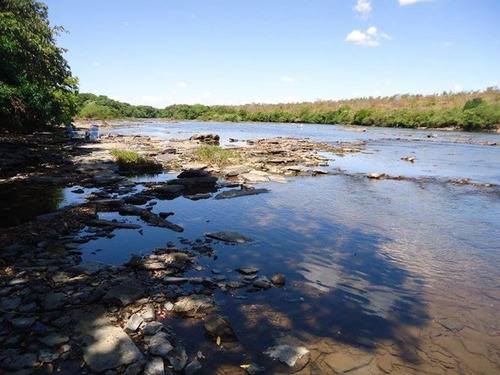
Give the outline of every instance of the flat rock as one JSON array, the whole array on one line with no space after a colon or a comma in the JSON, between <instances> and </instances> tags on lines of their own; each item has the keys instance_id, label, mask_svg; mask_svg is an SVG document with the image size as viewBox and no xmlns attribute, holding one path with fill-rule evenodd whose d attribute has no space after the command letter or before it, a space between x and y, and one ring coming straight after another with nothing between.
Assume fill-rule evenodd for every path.
<instances>
[{"instance_id":1,"label":"flat rock","mask_svg":"<svg viewBox=\"0 0 500 375\"><path fill-rule=\"evenodd\" d=\"M187 362L187 355L185 350L182 346L178 346L168 353L167 358L173 367L174 370L178 372L182 371L186 366Z\"/></svg>"},{"instance_id":2,"label":"flat rock","mask_svg":"<svg viewBox=\"0 0 500 375\"><path fill-rule=\"evenodd\" d=\"M220 231L218 232L213 232L205 233L205 236L211 238L223 241L225 242L242 244L243 243L251 242L254 240L250 238L242 235L236 232L227 231Z\"/></svg>"},{"instance_id":3,"label":"flat rock","mask_svg":"<svg viewBox=\"0 0 500 375\"><path fill-rule=\"evenodd\" d=\"M133 314L128 320L124 328L124 332L131 333L137 331L137 330L144 321L143 317L138 314Z\"/></svg>"},{"instance_id":4,"label":"flat rock","mask_svg":"<svg viewBox=\"0 0 500 375\"><path fill-rule=\"evenodd\" d=\"M166 358L168 354L172 351L173 347L170 342L165 335L160 333L161 334L156 334L150 338L149 343L149 351L152 355L159 356L163 358Z\"/></svg>"},{"instance_id":5,"label":"flat rock","mask_svg":"<svg viewBox=\"0 0 500 375\"><path fill-rule=\"evenodd\" d=\"M355 355L348 353L337 352L329 354L324 357L324 362L333 370L337 373L345 373L359 369L364 367L370 364L373 359L373 355L365 354L367 355Z\"/></svg>"},{"instance_id":6,"label":"flat rock","mask_svg":"<svg viewBox=\"0 0 500 375\"><path fill-rule=\"evenodd\" d=\"M163 325L161 322L153 321L151 322L149 322L144 328L144 335L152 336L161 331L163 327Z\"/></svg>"},{"instance_id":7,"label":"flat rock","mask_svg":"<svg viewBox=\"0 0 500 375\"><path fill-rule=\"evenodd\" d=\"M142 360L143 357L139 350L130 338L121 328L109 325L105 325L90 330L84 333L91 338L89 345L83 348L83 356L85 361L94 372L101 372L119 367L120 366L127 365Z\"/></svg>"},{"instance_id":8,"label":"flat rock","mask_svg":"<svg viewBox=\"0 0 500 375\"><path fill-rule=\"evenodd\" d=\"M188 296L179 298L174 304L174 311L178 313L183 314L190 316L195 315L198 313L202 313L209 309L213 306L213 301L208 297L204 295L199 295L195 294L195 295Z\"/></svg>"},{"instance_id":9,"label":"flat rock","mask_svg":"<svg viewBox=\"0 0 500 375\"><path fill-rule=\"evenodd\" d=\"M123 306L129 305L130 304L144 295L144 291L142 285L130 282L125 282L113 286L104 296L103 299L104 302L112 304L117 304Z\"/></svg>"},{"instance_id":10,"label":"flat rock","mask_svg":"<svg viewBox=\"0 0 500 375\"><path fill-rule=\"evenodd\" d=\"M264 353L268 355L272 358L277 359L291 367L294 367L299 360L305 356L309 355L309 351L306 347L300 346L296 347L284 344L285 345L280 345L273 347L267 349Z\"/></svg>"},{"instance_id":11,"label":"flat rock","mask_svg":"<svg viewBox=\"0 0 500 375\"><path fill-rule=\"evenodd\" d=\"M69 337L64 335L55 333L52 333L47 336L44 337L39 341L43 344L49 347L54 347L59 346L68 342L69 341Z\"/></svg>"},{"instance_id":12,"label":"flat rock","mask_svg":"<svg viewBox=\"0 0 500 375\"><path fill-rule=\"evenodd\" d=\"M252 188L254 189L233 189L224 191L216 195L214 199L229 199L244 196L258 195L259 194L267 193L271 190L263 188L258 189Z\"/></svg>"},{"instance_id":13,"label":"flat rock","mask_svg":"<svg viewBox=\"0 0 500 375\"><path fill-rule=\"evenodd\" d=\"M257 274L260 270L259 268L253 267L241 267L243 268L238 268L235 270L241 274L246 275Z\"/></svg>"},{"instance_id":14,"label":"flat rock","mask_svg":"<svg viewBox=\"0 0 500 375\"><path fill-rule=\"evenodd\" d=\"M165 371L163 359L159 357L153 357L152 359L148 361L145 367L144 371L144 375L165 375Z\"/></svg>"},{"instance_id":15,"label":"flat rock","mask_svg":"<svg viewBox=\"0 0 500 375\"><path fill-rule=\"evenodd\" d=\"M56 293L48 293L42 296L40 299L41 306L46 310L48 311L52 311L57 310L61 308L67 303L68 299L67 295L63 293L54 292Z\"/></svg>"}]
</instances>

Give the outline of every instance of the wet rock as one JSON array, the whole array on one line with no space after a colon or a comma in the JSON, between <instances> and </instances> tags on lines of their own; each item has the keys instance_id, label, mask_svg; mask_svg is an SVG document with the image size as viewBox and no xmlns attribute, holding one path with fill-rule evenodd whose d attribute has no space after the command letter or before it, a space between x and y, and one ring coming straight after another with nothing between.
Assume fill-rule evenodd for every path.
<instances>
[{"instance_id":1,"label":"wet rock","mask_svg":"<svg viewBox=\"0 0 500 375\"><path fill-rule=\"evenodd\" d=\"M261 276L253 282L253 286L254 288L259 289L267 290L271 288L271 283L267 277L263 276Z\"/></svg>"},{"instance_id":2,"label":"wet rock","mask_svg":"<svg viewBox=\"0 0 500 375\"><path fill-rule=\"evenodd\" d=\"M138 314L133 314L129 319L126 324L124 328L124 332L131 333L137 331L137 330L144 321L144 319Z\"/></svg>"},{"instance_id":3,"label":"wet rock","mask_svg":"<svg viewBox=\"0 0 500 375\"><path fill-rule=\"evenodd\" d=\"M235 270L241 274L246 275L250 275L258 273L260 270L259 268L253 267L245 267L241 268L238 268Z\"/></svg>"},{"instance_id":4,"label":"wet rock","mask_svg":"<svg viewBox=\"0 0 500 375\"><path fill-rule=\"evenodd\" d=\"M380 179L387 176L383 173L379 173L376 172L369 174L367 177L371 179Z\"/></svg>"},{"instance_id":5,"label":"wet rock","mask_svg":"<svg viewBox=\"0 0 500 375\"><path fill-rule=\"evenodd\" d=\"M211 238L222 241L230 243L236 243L241 244L254 241L250 238L242 235L236 232L229 232L231 231L225 232L220 231L218 232L213 232L205 233L205 236Z\"/></svg>"},{"instance_id":6,"label":"wet rock","mask_svg":"<svg viewBox=\"0 0 500 375\"><path fill-rule=\"evenodd\" d=\"M280 287L284 286L286 282L285 275L281 273L277 273L273 275L270 280L272 284L278 287Z\"/></svg>"},{"instance_id":7,"label":"wet rock","mask_svg":"<svg viewBox=\"0 0 500 375\"><path fill-rule=\"evenodd\" d=\"M106 294L103 298L103 302L111 304L117 304L123 306L129 305L130 304L144 295L144 291L140 283L124 282L113 286Z\"/></svg>"},{"instance_id":8,"label":"wet rock","mask_svg":"<svg viewBox=\"0 0 500 375\"><path fill-rule=\"evenodd\" d=\"M204 295L195 295L190 296L182 297L177 300L174 305L174 310L175 312L189 316L195 315L199 313L203 313L209 309L213 306L213 301L208 297Z\"/></svg>"},{"instance_id":9,"label":"wet rock","mask_svg":"<svg viewBox=\"0 0 500 375\"><path fill-rule=\"evenodd\" d=\"M140 229L142 225L114 221L102 220L94 219L96 220L92 220L87 223L89 226L104 227L110 227L120 229Z\"/></svg>"},{"instance_id":10,"label":"wet rock","mask_svg":"<svg viewBox=\"0 0 500 375\"><path fill-rule=\"evenodd\" d=\"M185 350L183 346L178 346L168 353L167 358L175 371L179 372L183 370L186 366L187 362L187 355Z\"/></svg>"},{"instance_id":11,"label":"wet rock","mask_svg":"<svg viewBox=\"0 0 500 375\"><path fill-rule=\"evenodd\" d=\"M1 310L8 311L12 311L18 308L21 303L22 299L20 297L16 297L14 298L7 298L0 301L0 306Z\"/></svg>"},{"instance_id":12,"label":"wet rock","mask_svg":"<svg viewBox=\"0 0 500 375\"><path fill-rule=\"evenodd\" d=\"M221 316L217 314L212 314L207 316L203 318L205 332L209 337L215 340L219 337L224 341L238 341L237 337L231 325L226 317Z\"/></svg>"},{"instance_id":13,"label":"wet rock","mask_svg":"<svg viewBox=\"0 0 500 375\"><path fill-rule=\"evenodd\" d=\"M172 351L173 347L168 339L166 334L162 332L159 332L149 339L149 351L152 355L159 356L163 358L166 358L168 354Z\"/></svg>"},{"instance_id":14,"label":"wet rock","mask_svg":"<svg viewBox=\"0 0 500 375\"><path fill-rule=\"evenodd\" d=\"M163 282L168 285L174 284L177 285L185 283L189 281L189 279L184 277L175 277L167 276L163 278Z\"/></svg>"},{"instance_id":15,"label":"wet rock","mask_svg":"<svg viewBox=\"0 0 500 375\"><path fill-rule=\"evenodd\" d=\"M169 185L168 184L164 185L158 186L152 189L152 192L162 197L175 197L180 196L185 188L185 186L180 184L178 185L171 184Z\"/></svg>"},{"instance_id":16,"label":"wet rock","mask_svg":"<svg viewBox=\"0 0 500 375\"><path fill-rule=\"evenodd\" d=\"M121 328L109 325L105 325L94 328L89 331L85 332L86 336L91 338L89 344L83 348L83 356L85 361L90 367L93 372L101 372L119 367L120 366L127 365L142 360L143 356L133 342Z\"/></svg>"},{"instance_id":17,"label":"wet rock","mask_svg":"<svg viewBox=\"0 0 500 375\"><path fill-rule=\"evenodd\" d=\"M165 371L163 359L159 357L154 357L149 361L148 361L145 367L144 371L144 375L165 375Z\"/></svg>"},{"instance_id":18,"label":"wet rock","mask_svg":"<svg viewBox=\"0 0 500 375\"><path fill-rule=\"evenodd\" d=\"M309 361L310 357L310 353L308 349L302 346L297 346L297 347L284 344L273 347L267 349L264 353L265 354L286 364L290 367L296 368L296 364L301 367L296 370L299 370L304 367Z\"/></svg>"},{"instance_id":19,"label":"wet rock","mask_svg":"<svg viewBox=\"0 0 500 375\"><path fill-rule=\"evenodd\" d=\"M195 360L188 364L184 370L184 374L187 375L193 375L197 373L201 370L202 367L198 360Z\"/></svg>"},{"instance_id":20,"label":"wet rock","mask_svg":"<svg viewBox=\"0 0 500 375\"><path fill-rule=\"evenodd\" d=\"M42 363L50 363L59 358L59 356L57 353L53 353L49 350L45 349L43 349L39 351L38 356L38 361Z\"/></svg>"},{"instance_id":21,"label":"wet rock","mask_svg":"<svg viewBox=\"0 0 500 375\"><path fill-rule=\"evenodd\" d=\"M152 321L145 326L144 331L144 335L152 336L161 331L163 327L163 324L159 322L155 321Z\"/></svg>"},{"instance_id":22,"label":"wet rock","mask_svg":"<svg viewBox=\"0 0 500 375\"><path fill-rule=\"evenodd\" d=\"M265 369L263 366L259 366L259 365L255 363L251 363L247 369L246 367L246 372L251 375L255 375L259 374L264 373Z\"/></svg>"},{"instance_id":23,"label":"wet rock","mask_svg":"<svg viewBox=\"0 0 500 375\"><path fill-rule=\"evenodd\" d=\"M229 199L244 196L248 196L261 194L270 192L270 190L268 189L263 188L257 189L254 188L250 189L233 189L224 191L216 195L214 199Z\"/></svg>"},{"instance_id":24,"label":"wet rock","mask_svg":"<svg viewBox=\"0 0 500 375\"><path fill-rule=\"evenodd\" d=\"M337 373L347 373L356 370L360 369L369 365L373 359L373 355L366 354L358 355L354 355L351 353L346 353L338 352L329 354L324 357L324 362L333 370Z\"/></svg>"}]
</instances>

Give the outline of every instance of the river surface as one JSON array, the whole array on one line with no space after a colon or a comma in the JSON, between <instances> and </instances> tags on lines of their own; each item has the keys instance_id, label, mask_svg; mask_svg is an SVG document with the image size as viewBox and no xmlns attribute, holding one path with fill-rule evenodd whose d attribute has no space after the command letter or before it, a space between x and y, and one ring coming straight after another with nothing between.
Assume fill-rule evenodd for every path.
<instances>
[{"instance_id":1,"label":"river surface","mask_svg":"<svg viewBox=\"0 0 500 375\"><path fill-rule=\"evenodd\" d=\"M321 373L348 372L354 374L388 373L465 374L500 374L500 135L382 128L359 128L317 125L178 123L120 123L113 133L146 135L171 139L185 139L195 133L207 132L220 134L222 145L231 146L230 138L240 140L280 136L306 138L335 145L349 143L357 144L363 151L340 157L332 154L327 170L338 173L322 176L288 178L286 184L267 183L257 186L270 189L270 193L225 200L209 199L194 201L181 197L174 200L157 200L153 212L170 211L176 213L168 219L184 228L183 234L143 225L143 232L116 229L113 239L102 238L83 245L84 260L121 264L133 254L146 254L170 241L180 245L181 238L196 239L211 231L235 231L256 240L250 243L235 245L214 242L215 256L198 258L199 271L188 271L190 276L211 276L211 270L220 270L231 279L239 278L234 268L256 266L267 278L279 271L286 275L286 287L246 294L244 289L227 293L215 292L222 315L228 317L241 341L235 346L215 347L204 340L202 323L198 320L171 320L167 322L184 340L190 357L200 351L207 356L203 366L223 369L226 363L248 363L254 361L273 369L274 364L261 353L278 340L296 340L311 349L311 369ZM162 181L176 176L163 174L155 177L137 177L135 182ZM400 180L365 178L372 172L405 177ZM76 199L68 189L63 192L62 204L69 204ZM117 218L110 213L99 215L105 219ZM416 158L412 163L400 159L409 156ZM457 185L458 180L471 182Z\"/></svg>"}]
</instances>

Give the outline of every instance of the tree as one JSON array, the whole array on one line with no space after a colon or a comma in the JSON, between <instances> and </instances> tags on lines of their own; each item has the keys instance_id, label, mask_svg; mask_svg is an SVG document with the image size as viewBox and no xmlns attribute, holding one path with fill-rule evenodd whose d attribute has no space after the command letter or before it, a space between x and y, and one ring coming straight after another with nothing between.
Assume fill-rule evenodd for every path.
<instances>
[{"instance_id":1,"label":"tree","mask_svg":"<svg viewBox=\"0 0 500 375\"><path fill-rule=\"evenodd\" d=\"M51 28L48 21L48 7L43 3L32 0L0 0L0 115L2 119L0 127L19 131L32 130L60 124L71 120L77 109L77 81L72 75L67 62L63 56L64 50L56 45L55 38L63 29L59 27Z\"/></svg>"}]
</instances>

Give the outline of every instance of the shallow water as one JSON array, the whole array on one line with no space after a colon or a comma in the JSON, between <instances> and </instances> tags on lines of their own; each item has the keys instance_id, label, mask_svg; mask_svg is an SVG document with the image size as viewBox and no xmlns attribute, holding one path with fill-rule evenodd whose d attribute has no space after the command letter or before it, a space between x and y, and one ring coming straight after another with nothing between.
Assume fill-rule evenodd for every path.
<instances>
[{"instance_id":1,"label":"shallow water","mask_svg":"<svg viewBox=\"0 0 500 375\"><path fill-rule=\"evenodd\" d=\"M314 365L324 373L334 373L328 364L332 355L360 367L361 373L498 373L500 369L500 223L500 197L498 186L486 188L448 183L449 179L463 179L492 184L500 184L500 147L483 145L481 141L500 142L500 136L457 133L439 133L428 138L428 132L391 129L369 129L362 133L341 127L276 125L174 123L132 126L114 131L164 136L168 138L186 138L195 132L216 132L225 143L230 137L244 139L275 136L304 136L334 144L338 142L366 141L363 152L335 159L328 168L340 168L346 172L331 176L292 178L285 184L262 184L270 193L227 200L210 199L197 201L180 198L170 201L157 201L153 212L172 211L176 214L168 219L185 228L183 234L144 226L143 231L117 230L113 239L99 239L83 246L84 259L120 264L136 253L147 253L172 241L182 247L178 240L202 238L205 232L224 230L236 231L253 238L255 242L235 246L215 242L213 256L198 259L203 271L188 271L191 276L211 275L210 269L220 269L230 279L237 279L236 267L257 266L262 275L270 276L276 272L283 272L287 279L286 287L257 293L247 293L243 290L216 294L216 300L222 314L228 316L240 339L239 343L220 347L201 339L203 329L200 320L166 320L185 341L189 356L200 350L208 356L203 365L223 372L227 364L257 362L272 370L277 365L260 354L277 339L292 336L311 348ZM363 173L380 172L413 178L404 181L367 179ZM415 154L416 163L408 163L399 158ZM129 222L136 222L138 218L128 217ZM163 174L158 180L172 177Z\"/></svg>"}]
</instances>

